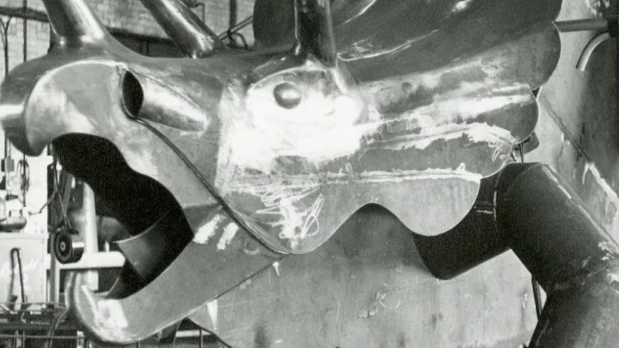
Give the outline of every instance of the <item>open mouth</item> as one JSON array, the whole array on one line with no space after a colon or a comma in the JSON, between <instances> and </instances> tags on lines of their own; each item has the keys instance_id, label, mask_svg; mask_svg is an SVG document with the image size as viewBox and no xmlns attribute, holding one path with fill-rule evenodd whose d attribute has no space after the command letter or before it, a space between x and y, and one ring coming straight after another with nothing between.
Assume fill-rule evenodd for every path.
<instances>
[{"instance_id":1,"label":"open mouth","mask_svg":"<svg viewBox=\"0 0 619 348\"><path fill-rule=\"evenodd\" d=\"M133 171L127 164L120 152L110 141L96 136L81 134L67 134L53 141L54 150L63 168L80 179L84 180L93 190L97 198L97 203L105 206L106 210L125 227L132 237L128 239L116 242L116 244L127 260L115 284L109 292L107 297L120 298L128 296L145 286L167 268L193 238L193 233L179 204L165 187L153 179Z\"/></svg>"}]
</instances>

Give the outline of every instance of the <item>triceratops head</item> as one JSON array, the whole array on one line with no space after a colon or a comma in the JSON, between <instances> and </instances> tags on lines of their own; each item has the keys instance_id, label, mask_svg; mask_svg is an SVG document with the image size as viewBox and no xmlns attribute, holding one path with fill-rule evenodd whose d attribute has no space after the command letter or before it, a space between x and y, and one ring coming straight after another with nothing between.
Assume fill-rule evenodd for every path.
<instances>
[{"instance_id":1,"label":"triceratops head","mask_svg":"<svg viewBox=\"0 0 619 348\"><path fill-rule=\"evenodd\" d=\"M423 234L438 234L454 226L471 207L481 178L497 172L506 162L513 147L531 134L537 118L537 105L530 91L546 79L557 61L558 36L551 22L558 6L534 6L545 9L533 15L496 16L495 8L506 5L480 1L456 1L388 6L380 1L336 2L333 15L327 2L303 1L296 5L281 0L280 13L290 13L291 23L284 22L275 30L259 21L265 10L256 14L258 39L274 47L246 54L224 49L216 37L182 4L171 1L148 1L144 2L188 56L206 59L155 59L134 54L114 40L82 1L45 2L58 40L47 56L25 63L10 73L2 86L1 111L6 132L17 147L33 156L54 140L66 167L83 176L106 165L104 154L89 161L77 160L89 142L110 142L131 170L155 180L168 190L181 207L198 206L225 201L241 221L273 249L290 252L308 252L322 243L341 223L364 204L379 203L395 213L411 230ZM289 28L277 42L268 41L284 28ZM190 220L194 232L207 222ZM268 8L269 1L258 2L257 9Z\"/></svg>"},{"instance_id":2,"label":"triceratops head","mask_svg":"<svg viewBox=\"0 0 619 348\"><path fill-rule=\"evenodd\" d=\"M218 249L224 249L239 229L250 233L272 250L281 253L306 253L323 244L356 210L372 202L386 207L416 234L435 235L454 227L472 207L482 178L498 172L509 160L513 147L530 137L537 120L537 104L531 90L539 87L551 74L559 57L559 37L552 23L560 7L560 0L444 0L440 1L340 0L257 0L254 22L258 50L247 53L225 48L213 33L178 0L149 0L142 1L188 58L148 58L129 51L111 37L83 0L44 0L57 39L47 55L20 65L7 76L1 87L0 113L6 134L23 153L37 155L52 142L63 166L89 183L97 194L136 235L174 208L184 215L177 227L197 243L210 244L219 227L223 229Z\"/></svg>"}]
</instances>

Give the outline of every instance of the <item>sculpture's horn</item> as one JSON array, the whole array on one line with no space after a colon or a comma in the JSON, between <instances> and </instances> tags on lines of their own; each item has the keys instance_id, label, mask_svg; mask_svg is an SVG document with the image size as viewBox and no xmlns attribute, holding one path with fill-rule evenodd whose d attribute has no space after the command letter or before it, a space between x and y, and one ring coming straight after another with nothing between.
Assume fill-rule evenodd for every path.
<instances>
[{"instance_id":1,"label":"sculpture's horn","mask_svg":"<svg viewBox=\"0 0 619 348\"><path fill-rule=\"evenodd\" d=\"M217 50L225 47L222 42L212 30L201 20L197 16L194 12L181 2L177 0L141 0L144 6L153 16L158 23L186 56L192 58L200 58L208 56Z\"/></svg>"},{"instance_id":2,"label":"sculpture's horn","mask_svg":"<svg viewBox=\"0 0 619 348\"><path fill-rule=\"evenodd\" d=\"M331 15L330 0L295 0L295 33L297 42L294 50L298 53L307 50L312 53L326 65L331 67L335 64L337 52L335 42L333 25Z\"/></svg>"},{"instance_id":3,"label":"sculpture's horn","mask_svg":"<svg viewBox=\"0 0 619 348\"><path fill-rule=\"evenodd\" d=\"M51 24L56 34L69 42L75 41L86 42L94 42L106 40L110 35L102 24L85 2L84 0L43 0Z\"/></svg>"}]
</instances>

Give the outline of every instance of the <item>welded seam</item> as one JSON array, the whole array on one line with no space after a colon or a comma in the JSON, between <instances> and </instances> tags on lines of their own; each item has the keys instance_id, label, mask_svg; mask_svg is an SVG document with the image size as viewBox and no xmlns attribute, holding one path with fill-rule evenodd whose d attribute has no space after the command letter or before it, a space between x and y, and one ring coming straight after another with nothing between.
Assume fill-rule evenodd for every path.
<instances>
[{"instance_id":1,"label":"welded seam","mask_svg":"<svg viewBox=\"0 0 619 348\"><path fill-rule=\"evenodd\" d=\"M553 108L549 101L543 96L538 99L541 104L543 104L548 112L548 114L559 128L560 130L568 139L581 156L587 160L587 162L591 162L592 160L584 150L584 149L580 147L577 140L571 133L567 127L562 121L560 117L557 113Z\"/></svg>"}]
</instances>

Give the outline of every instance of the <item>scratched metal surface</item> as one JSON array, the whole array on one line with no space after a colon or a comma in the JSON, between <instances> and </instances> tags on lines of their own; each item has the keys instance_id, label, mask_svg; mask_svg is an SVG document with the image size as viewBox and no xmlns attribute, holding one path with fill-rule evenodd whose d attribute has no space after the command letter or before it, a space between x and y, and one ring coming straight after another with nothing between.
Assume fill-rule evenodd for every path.
<instances>
[{"instance_id":1,"label":"scratched metal surface","mask_svg":"<svg viewBox=\"0 0 619 348\"><path fill-rule=\"evenodd\" d=\"M336 63L322 61L320 51L301 56L287 46L282 50L259 50L250 54L201 45L198 53L187 46L187 56L210 56L205 59L158 59L139 56L113 40L83 0L45 0L46 7L58 38L49 54L13 69L0 88L0 116L8 138L23 152L34 156L55 140L65 166L78 174L93 171L105 172L104 159L79 160L90 151L91 139L68 147L65 135L80 134L102 138L117 148L131 172L117 172L130 178L137 173L161 183L183 210L195 238L168 268L140 291L111 298L85 290L79 276L73 279L68 297L86 332L104 341L127 343L144 338L193 312L200 305L234 288L286 253L305 254L325 243L351 215L370 202L388 208L409 230L432 236L455 226L469 210L477 194L480 179L499 171L505 164L514 145L529 137L537 121L537 104L530 91L548 79L559 56L559 39L552 22L560 4L560 0L526 1L489 0L413 2L400 2L395 6L385 1L338 1L334 3L335 39L338 49ZM249 230L239 226L222 211L202 180L215 188ZM282 105L273 94L282 84L292 84L300 98L297 105ZM182 23L172 37L194 31L208 38L187 11L174 18ZM152 303L164 303L179 282L185 285L182 305L171 303L144 311ZM90 182L104 198L114 184ZM255 238L263 242L248 250L245 241ZM150 123L165 139L135 120ZM108 177L102 174L88 178L95 182ZM136 209L149 210L152 203L146 202ZM180 156L165 140L169 140L184 155Z\"/></svg>"},{"instance_id":2,"label":"scratched metal surface","mask_svg":"<svg viewBox=\"0 0 619 348\"><path fill-rule=\"evenodd\" d=\"M302 255L290 255L215 300L206 304L189 318L216 335L231 348L312 347L399 347L489 347L498 348L517 347L527 342L536 323L535 308L529 280L530 275L511 252L497 258L451 281L438 281L425 269L407 229L392 214L377 206L367 206L345 223L337 234L313 253Z\"/></svg>"},{"instance_id":3,"label":"scratched metal surface","mask_svg":"<svg viewBox=\"0 0 619 348\"><path fill-rule=\"evenodd\" d=\"M215 52L211 58L198 60L151 59L133 54L116 43L101 27L89 34L88 24L76 32L87 39L70 40L75 32L63 27L57 30L69 38L48 55L18 67L5 80L0 101L3 124L11 140L27 154L36 154L62 134L83 133L105 138L117 146L132 169L162 183L183 207L210 204L214 200L179 157L149 130L131 120L121 101L123 82L128 73L140 84L145 97L137 116L150 121L178 147L259 238L275 251L306 254L325 242L350 215L367 203L378 203L393 212L411 231L432 236L453 227L469 210L476 196L480 178L501 170L513 146L529 136L537 121L537 105L530 91L548 78L558 60L559 40L552 23L561 1L473 1L403 2L391 7L385 1L336 3L334 11L339 60L333 69L311 58L289 67L279 67L277 62L290 56L288 52L274 53ZM273 88L284 82L294 83L302 96L301 104L292 110L280 107L273 96ZM194 221L192 229L199 234L211 221ZM87 23L97 25L94 14ZM425 15L437 20L419 20ZM80 13L89 13L85 4Z\"/></svg>"}]
</instances>

